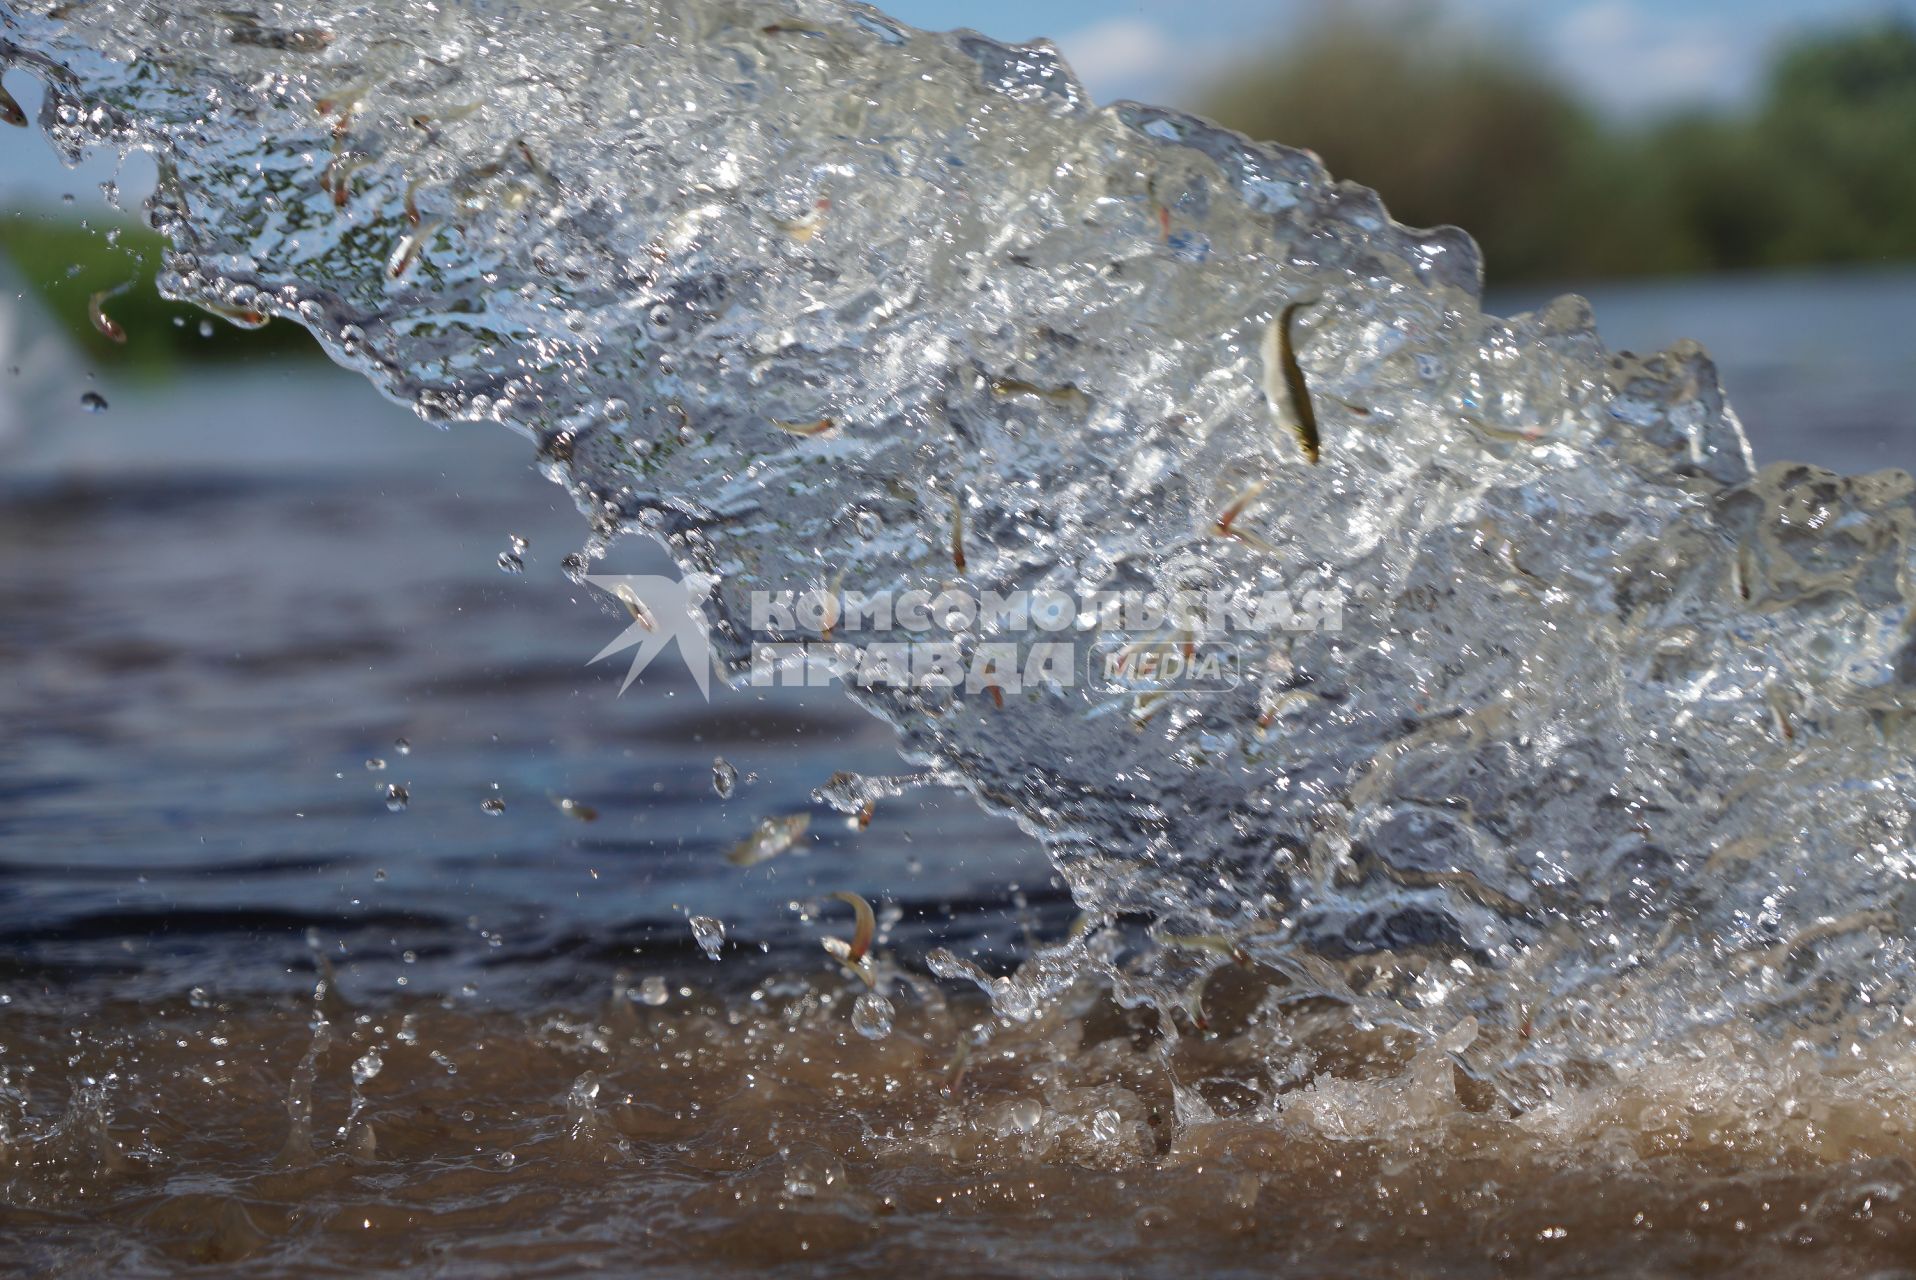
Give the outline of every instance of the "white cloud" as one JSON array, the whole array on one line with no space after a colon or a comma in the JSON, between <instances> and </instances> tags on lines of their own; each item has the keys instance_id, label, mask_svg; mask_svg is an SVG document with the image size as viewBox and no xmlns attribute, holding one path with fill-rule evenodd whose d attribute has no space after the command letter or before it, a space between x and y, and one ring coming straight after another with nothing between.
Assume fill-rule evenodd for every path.
<instances>
[{"instance_id":1,"label":"white cloud","mask_svg":"<svg viewBox=\"0 0 1916 1280\"><path fill-rule=\"evenodd\" d=\"M1547 37L1558 62L1607 107L1626 112L1655 108L1674 102L1720 99L1733 96L1746 87L1749 66L1755 57L1748 34L1728 20L1647 7L1636 0L1597 0L1569 12Z\"/></svg>"},{"instance_id":2,"label":"white cloud","mask_svg":"<svg viewBox=\"0 0 1916 1280\"><path fill-rule=\"evenodd\" d=\"M1108 101L1115 97L1142 95L1163 84L1180 63L1178 51L1170 37L1155 24L1138 18L1113 18L1056 38L1056 44L1093 96L1100 101Z\"/></svg>"}]
</instances>

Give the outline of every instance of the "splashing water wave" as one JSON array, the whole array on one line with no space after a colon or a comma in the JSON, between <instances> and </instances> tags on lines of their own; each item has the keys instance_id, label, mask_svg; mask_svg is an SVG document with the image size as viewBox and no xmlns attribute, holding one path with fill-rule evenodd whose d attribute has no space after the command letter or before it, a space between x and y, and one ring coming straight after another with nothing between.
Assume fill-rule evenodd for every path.
<instances>
[{"instance_id":1,"label":"splashing water wave","mask_svg":"<svg viewBox=\"0 0 1916 1280\"><path fill-rule=\"evenodd\" d=\"M896 726L907 754L1019 819L1046 844L1087 918L1012 980L978 977L1008 1013L1031 1017L1090 966L1179 1026L1204 1026L1206 988L1254 971L1291 1005L1326 998L1428 1035L1503 1089L1733 1024L1827 1048L1901 1027L1911 984L1911 483L1901 472L1851 479L1791 464L1757 470L1704 353L1688 345L1648 360L1606 353L1578 299L1506 321L1481 313L1476 250L1460 232L1399 227L1370 192L1330 179L1313 160L1163 109L1091 102L1050 48L918 32L840 0L350 6L298 0L247 16L213 2L0 6L0 61L47 82L43 127L63 150L150 150L161 174L149 214L173 244L162 287L244 324L281 315L429 419L501 421L525 432L592 522L579 574L619 535L648 533L718 584L708 608L733 675L747 668L749 592L840 581L863 589L1124 591L1191 574L1227 592L1314 589L1341 593L1342 629L1265 634L1244 645L1245 682L1230 692L1117 704L1082 689L1028 690L1008 699L879 687L856 695ZM988 628L941 635L971 652Z\"/></svg>"}]
</instances>

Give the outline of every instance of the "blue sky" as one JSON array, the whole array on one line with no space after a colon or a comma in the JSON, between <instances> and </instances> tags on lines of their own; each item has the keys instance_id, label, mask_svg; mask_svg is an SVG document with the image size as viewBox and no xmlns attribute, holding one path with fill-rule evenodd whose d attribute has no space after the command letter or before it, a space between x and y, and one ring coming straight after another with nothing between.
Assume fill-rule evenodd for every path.
<instances>
[{"instance_id":1,"label":"blue sky","mask_svg":"<svg viewBox=\"0 0 1916 1280\"><path fill-rule=\"evenodd\" d=\"M1437 6L1466 31L1502 33L1539 53L1592 99L1626 115L1678 102L1732 100L1751 91L1776 40L1800 30L1891 14L1916 17L1916 0L1450 0ZM969 26L1002 39L1020 40L1045 35L1056 41L1098 98L1131 97L1182 104L1192 99L1208 77L1249 50L1279 44L1285 31L1306 23L1339 0L964 0L893 0L879 5L908 22L934 28Z\"/></svg>"}]
</instances>

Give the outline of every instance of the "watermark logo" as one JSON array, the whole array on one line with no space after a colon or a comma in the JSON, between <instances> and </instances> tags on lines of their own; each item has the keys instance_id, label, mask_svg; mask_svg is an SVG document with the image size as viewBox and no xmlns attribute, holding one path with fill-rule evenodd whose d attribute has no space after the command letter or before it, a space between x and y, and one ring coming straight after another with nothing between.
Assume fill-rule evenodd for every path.
<instances>
[{"instance_id":1,"label":"watermark logo","mask_svg":"<svg viewBox=\"0 0 1916 1280\"><path fill-rule=\"evenodd\" d=\"M1242 683L1247 642L1276 632L1340 630L1343 594L1327 588L1253 591L1217 584L1212 567L1194 559L1167 564L1157 591L978 591L964 584L928 590L862 592L839 587L755 591L746 596L750 685L822 687L837 683L863 688L945 689L1002 700L1029 690L1083 688L1110 696L1225 692ZM590 661L635 649L621 693L674 642L701 692L709 701L713 648L702 610L715 583L696 574L681 582L655 575L589 576L587 581L617 599L633 617L631 626Z\"/></svg>"},{"instance_id":2,"label":"watermark logo","mask_svg":"<svg viewBox=\"0 0 1916 1280\"><path fill-rule=\"evenodd\" d=\"M654 575L594 575L585 580L618 600L633 617L628 629L588 661L588 666L629 648L637 647L619 692L623 694L664 650L676 642L679 652L702 695L709 702L713 652L708 628L700 608L713 590L711 579L694 574L681 581Z\"/></svg>"},{"instance_id":3,"label":"watermark logo","mask_svg":"<svg viewBox=\"0 0 1916 1280\"><path fill-rule=\"evenodd\" d=\"M1091 645L1087 666L1088 688L1111 695L1140 695L1169 692L1217 693L1236 688L1242 682L1242 653L1235 644L1184 639L1127 640L1121 637L1103 637Z\"/></svg>"}]
</instances>

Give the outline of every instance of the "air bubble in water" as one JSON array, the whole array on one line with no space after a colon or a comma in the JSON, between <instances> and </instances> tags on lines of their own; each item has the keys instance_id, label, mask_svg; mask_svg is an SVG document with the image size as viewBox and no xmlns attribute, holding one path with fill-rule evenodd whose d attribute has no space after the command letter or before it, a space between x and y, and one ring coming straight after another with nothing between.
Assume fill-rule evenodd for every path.
<instances>
[{"instance_id":1,"label":"air bubble in water","mask_svg":"<svg viewBox=\"0 0 1916 1280\"><path fill-rule=\"evenodd\" d=\"M655 1007L662 1006L669 1001L670 993L668 985L662 977L655 975L644 978L638 989L638 997L643 1004Z\"/></svg>"},{"instance_id":2,"label":"air bubble in water","mask_svg":"<svg viewBox=\"0 0 1916 1280\"><path fill-rule=\"evenodd\" d=\"M405 810L409 803L410 797L409 790L404 786L396 783L387 785L385 789L386 804L388 809L393 812L400 812Z\"/></svg>"},{"instance_id":3,"label":"air bubble in water","mask_svg":"<svg viewBox=\"0 0 1916 1280\"><path fill-rule=\"evenodd\" d=\"M719 960L725 939L725 929L723 923L715 918L707 916L695 916L690 919L689 923L698 947L708 958L714 961Z\"/></svg>"},{"instance_id":4,"label":"air bubble in water","mask_svg":"<svg viewBox=\"0 0 1916 1280\"><path fill-rule=\"evenodd\" d=\"M87 391L82 396L80 400L81 405L90 413L104 413L109 407L108 402L104 396L95 391Z\"/></svg>"},{"instance_id":5,"label":"air bubble in water","mask_svg":"<svg viewBox=\"0 0 1916 1280\"><path fill-rule=\"evenodd\" d=\"M714 757L712 773L714 790L722 798L728 798L733 795L738 782L739 774L737 768L722 757Z\"/></svg>"},{"instance_id":6,"label":"air bubble in water","mask_svg":"<svg viewBox=\"0 0 1916 1280\"><path fill-rule=\"evenodd\" d=\"M854 1004L852 1014L852 1025L859 1034L873 1040L881 1040L888 1036L893 1028L895 1013L893 1005L886 997L875 992L868 992L859 997Z\"/></svg>"}]
</instances>

